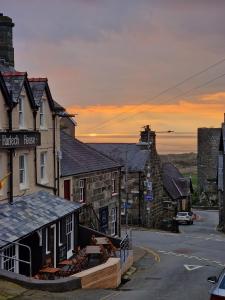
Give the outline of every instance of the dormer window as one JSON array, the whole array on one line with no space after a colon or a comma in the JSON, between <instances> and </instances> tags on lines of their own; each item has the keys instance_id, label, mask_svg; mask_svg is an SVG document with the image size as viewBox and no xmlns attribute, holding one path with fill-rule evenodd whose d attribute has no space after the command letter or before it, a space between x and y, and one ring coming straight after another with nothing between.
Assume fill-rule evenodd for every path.
<instances>
[{"instance_id":1,"label":"dormer window","mask_svg":"<svg viewBox=\"0 0 225 300\"><path fill-rule=\"evenodd\" d=\"M44 128L46 127L45 118L45 109L44 104L46 103L42 100L40 103L40 128Z\"/></svg>"},{"instance_id":2,"label":"dormer window","mask_svg":"<svg viewBox=\"0 0 225 300\"><path fill-rule=\"evenodd\" d=\"M19 97L19 101L18 105L19 109L19 128L24 128L24 99L21 95L21 97Z\"/></svg>"}]
</instances>

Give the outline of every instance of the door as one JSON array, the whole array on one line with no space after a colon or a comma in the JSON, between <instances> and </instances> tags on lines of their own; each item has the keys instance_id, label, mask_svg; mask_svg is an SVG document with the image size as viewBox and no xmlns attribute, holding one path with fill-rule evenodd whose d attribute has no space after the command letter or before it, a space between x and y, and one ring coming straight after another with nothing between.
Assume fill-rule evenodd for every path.
<instances>
[{"instance_id":1,"label":"door","mask_svg":"<svg viewBox=\"0 0 225 300\"><path fill-rule=\"evenodd\" d=\"M108 229L108 206L101 208L99 210L100 227L100 231L104 233L107 233Z\"/></svg>"},{"instance_id":2,"label":"door","mask_svg":"<svg viewBox=\"0 0 225 300\"><path fill-rule=\"evenodd\" d=\"M67 258L70 258L73 254L72 249L73 251L74 245L74 219L72 214L66 217L66 233L67 249Z\"/></svg>"},{"instance_id":3,"label":"door","mask_svg":"<svg viewBox=\"0 0 225 300\"><path fill-rule=\"evenodd\" d=\"M71 193L70 186L70 180L64 180L64 198L68 200L72 199L70 197Z\"/></svg>"},{"instance_id":4,"label":"door","mask_svg":"<svg viewBox=\"0 0 225 300\"><path fill-rule=\"evenodd\" d=\"M52 263L53 261L53 266L56 267L56 226L55 224L50 227L49 245L49 249L51 253Z\"/></svg>"}]
</instances>

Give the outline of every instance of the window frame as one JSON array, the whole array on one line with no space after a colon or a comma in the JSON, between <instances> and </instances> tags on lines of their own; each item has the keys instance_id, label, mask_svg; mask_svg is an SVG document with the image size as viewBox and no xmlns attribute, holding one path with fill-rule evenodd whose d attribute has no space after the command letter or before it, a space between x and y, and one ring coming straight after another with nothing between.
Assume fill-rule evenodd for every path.
<instances>
[{"instance_id":1,"label":"window frame","mask_svg":"<svg viewBox=\"0 0 225 300\"><path fill-rule=\"evenodd\" d=\"M47 168L47 151L43 151L41 152L40 153L40 179L42 183L48 183ZM43 162L42 160L43 157Z\"/></svg>"},{"instance_id":2,"label":"window frame","mask_svg":"<svg viewBox=\"0 0 225 300\"><path fill-rule=\"evenodd\" d=\"M114 171L113 173L112 171L111 183L112 181L112 195L119 193L117 191L117 179L116 181L118 172Z\"/></svg>"},{"instance_id":3,"label":"window frame","mask_svg":"<svg viewBox=\"0 0 225 300\"><path fill-rule=\"evenodd\" d=\"M79 202L81 202L81 203L85 202L86 198L85 200L86 181L85 178L81 178L83 179L79 179Z\"/></svg>"},{"instance_id":4,"label":"window frame","mask_svg":"<svg viewBox=\"0 0 225 300\"><path fill-rule=\"evenodd\" d=\"M24 96L21 95L19 98L18 107L18 119L19 127L20 129L24 129L25 127L25 120L24 115L25 117L24 112L25 112L24 109Z\"/></svg>"},{"instance_id":5,"label":"window frame","mask_svg":"<svg viewBox=\"0 0 225 300\"><path fill-rule=\"evenodd\" d=\"M45 100L41 99L40 103L39 112L39 119L40 129L46 129L46 121L45 106Z\"/></svg>"},{"instance_id":6,"label":"window frame","mask_svg":"<svg viewBox=\"0 0 225 300\"><path fill-rule=\"evenodd\" d=\"M23 154L19 155L19 182L20 190L26 189L28 186L28 158L27 154ZM23 165L21 168L21 159L23 156ZM21 181L21 171L23 172L22 177L23 177L23 181Z\"/></svg>"}]
</instances>

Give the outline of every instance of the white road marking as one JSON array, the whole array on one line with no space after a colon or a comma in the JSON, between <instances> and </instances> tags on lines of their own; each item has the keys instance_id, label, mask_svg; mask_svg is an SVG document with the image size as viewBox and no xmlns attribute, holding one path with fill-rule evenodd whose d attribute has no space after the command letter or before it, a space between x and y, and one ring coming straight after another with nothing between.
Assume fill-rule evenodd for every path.
<instances>
[{"instance_id":1,"label":"white road marking","mask_svg":"<svg viewBox=\"0 0 225 300\"><path fill-rule=\"evenodd\" d=\"M184 266L188 271L192 271L203 267L204 266L194 265L184 265Z\"/></svg>"},{"instance_id":2,"label":"white road marking","mask_svg":"<svg viewBox=\"0 0 225 300\"><path fill-rule=\"evenodd\" d=\"M225 266L225 264L220 263L222 262L217 261L207 258L201 257L190 255L183 254L170 251L160 250L156 250L159 252L165 255L173 255L177 257L184 257L189 259L193 259L201 261L206 261L210 263L216 264L223 267Z\"/></svg>"}]
</instances>

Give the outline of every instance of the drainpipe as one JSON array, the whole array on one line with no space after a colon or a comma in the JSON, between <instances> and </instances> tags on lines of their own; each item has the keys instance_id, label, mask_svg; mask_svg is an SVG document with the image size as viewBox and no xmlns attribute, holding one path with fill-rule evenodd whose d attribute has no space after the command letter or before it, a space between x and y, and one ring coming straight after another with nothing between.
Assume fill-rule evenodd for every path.
<instances>
[{"instance_id":1,"label":"drainpipe","mask_svg":"<svg viewBox=\"0 0 225 300\"><path fill-rule=\"evenodd\" d=\"M142 196L141 181L141 172L139 172L139 195L138 210L138 225L141 226L141 200Z\"/></svg>"},{"instance_id":2,"label":"drainpipe","mask_svg":"<svg viewBox=\"0 0 225 300\"><path fill-rule=\"evenodd\" d=\"M52 115L53 127L53 161L54 177L54 192L55 196L57 194L56 181L56 115L54 114ZM59 177L58 180L59 182Z\"/></svg>"},{"instance_id":3,"label":"drainpipe","mask_svg":"<svg viewBox=\"0 0 225 300\"><path fill-rule=\"evenodd\" d=\"M118 212L119 216L118 221L119 221L118 228L118 235L121 236L121 183L122 177L121 166L119 169L119 207Z\"/></svg>"},{"instance_id":4,"label":"drainpipe","mask_svg":"<svg viewBox=\"0 0 225 300\"><path fill-rule=\"evenodd\" d=\"M9 180L9 204L13 205L13 161L14 149L9 149L9 173L10 171ZM7 112L8 112L8 131L11 132L12 130L12 113L13 107L11 106Z\"/></svg>"}]
</instances>

